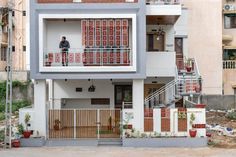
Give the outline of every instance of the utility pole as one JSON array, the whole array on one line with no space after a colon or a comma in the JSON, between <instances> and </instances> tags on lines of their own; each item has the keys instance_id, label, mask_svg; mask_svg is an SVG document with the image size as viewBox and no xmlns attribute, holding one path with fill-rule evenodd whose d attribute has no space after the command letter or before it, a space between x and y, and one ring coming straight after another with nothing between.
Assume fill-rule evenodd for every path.
<instances>
[{"instance_id":1,"label":"utility pole","mask_svg":"<svg viewBox=\"0 0 236 157\"><path fill-rule=\"evenodd\" d=\"M12 129L12 123L11 119L12 115L12 69L13 71L12 66L12 25L13 20L12 18L13 8L13 4L14 4L12 0L8 0L8 8L7 6L8 14L8 40L7 59L7 63L6 70L7 74L6 87L6 94L5 113L5 133L4 148L11 148Z\"/></svg>"}]
</instances>

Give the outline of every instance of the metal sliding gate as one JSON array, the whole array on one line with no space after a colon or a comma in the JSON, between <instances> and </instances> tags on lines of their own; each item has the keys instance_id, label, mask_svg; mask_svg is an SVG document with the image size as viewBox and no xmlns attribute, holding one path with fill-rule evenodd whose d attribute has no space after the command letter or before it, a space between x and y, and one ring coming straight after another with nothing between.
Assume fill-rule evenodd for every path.
<instances>
[{"instance_id":1,"label":"metal sliding gate","mask_svg":"<svg viewBox=\"0 0 236 157\"><path fill-rule=\"evenodd\" d=\"M59 110L49 110L48 115L48 138L51 139L68 139L89 138L120 138L121 134L121 110L117 109L71 109L73 110L67 109L63 109Z\"/></svg>"}]
</instances>

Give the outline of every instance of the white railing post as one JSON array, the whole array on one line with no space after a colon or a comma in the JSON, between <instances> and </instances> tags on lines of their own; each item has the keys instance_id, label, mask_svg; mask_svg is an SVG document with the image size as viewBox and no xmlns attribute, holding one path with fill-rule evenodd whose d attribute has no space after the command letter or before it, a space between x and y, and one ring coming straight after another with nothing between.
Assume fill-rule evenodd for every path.
<instances>
[{"instance_id":1,"label":"white railing post","mask_svg":"<svg viewBox=\"0 0 236 157\"><path fill-rule=\"evenodd\" d=\"M76 139L76 109L74 109L74 139Z\"/></svg>"}]
</instances>

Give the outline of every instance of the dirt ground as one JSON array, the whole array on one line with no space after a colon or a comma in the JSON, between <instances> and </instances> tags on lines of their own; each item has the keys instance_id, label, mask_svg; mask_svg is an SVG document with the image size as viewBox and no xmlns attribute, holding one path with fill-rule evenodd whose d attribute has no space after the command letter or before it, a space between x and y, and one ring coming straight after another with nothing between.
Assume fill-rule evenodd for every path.
<instances>
[{"instance_id":1,"label":"dirt ground","mask_svg":"<svg viewBox=\"0 0 236 157\"><path fill-rule=\"evenodd\" d=\"M31 148L21 148L9 150L0 150L0 157L235 157L236 149L230 149L208 148L196 148L192 149L186 148L134 148L114 147L105 146L101 147L53 147Z\"/></svg>"},{"instance_id":2,"label":"dirt ground","mask_svg":"<svg viewBox=\"0 0 236 157\"><path fill-rule=\"evenodd\" d=\"M211 134L212 136L208 139L210 140L209 144L213 147L222 148L236 148L236 136L234 137L228 137L223 135L219 135L219 133L214 131L212 131ZM207 112L206 115L207 119L207 124L211 125L218 124L222 126L222 127L226 127L234 129L236 129L236 121L230 120L225 117L226 113L222 112L215 112L211 111L213 112Z\"/></svg>"}]
</instances>

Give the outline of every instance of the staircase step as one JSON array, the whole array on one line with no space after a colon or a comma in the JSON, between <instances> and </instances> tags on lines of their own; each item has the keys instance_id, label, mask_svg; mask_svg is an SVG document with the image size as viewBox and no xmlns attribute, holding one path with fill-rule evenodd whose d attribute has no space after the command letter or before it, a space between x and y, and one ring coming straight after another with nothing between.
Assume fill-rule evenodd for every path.
<instances>
[{"instance_id":1,"label":"staircase step","mask_svg":"<svg viewBox=\"0 0 236 157\"><path fill-rule=\"evenodd\" d=\"M122 139L99 139L98 141L98 145L102 145L105 146L105 145L109 146L113 145L111 146L118 146L122 145Z\"/></svg>"}]
</instances>

